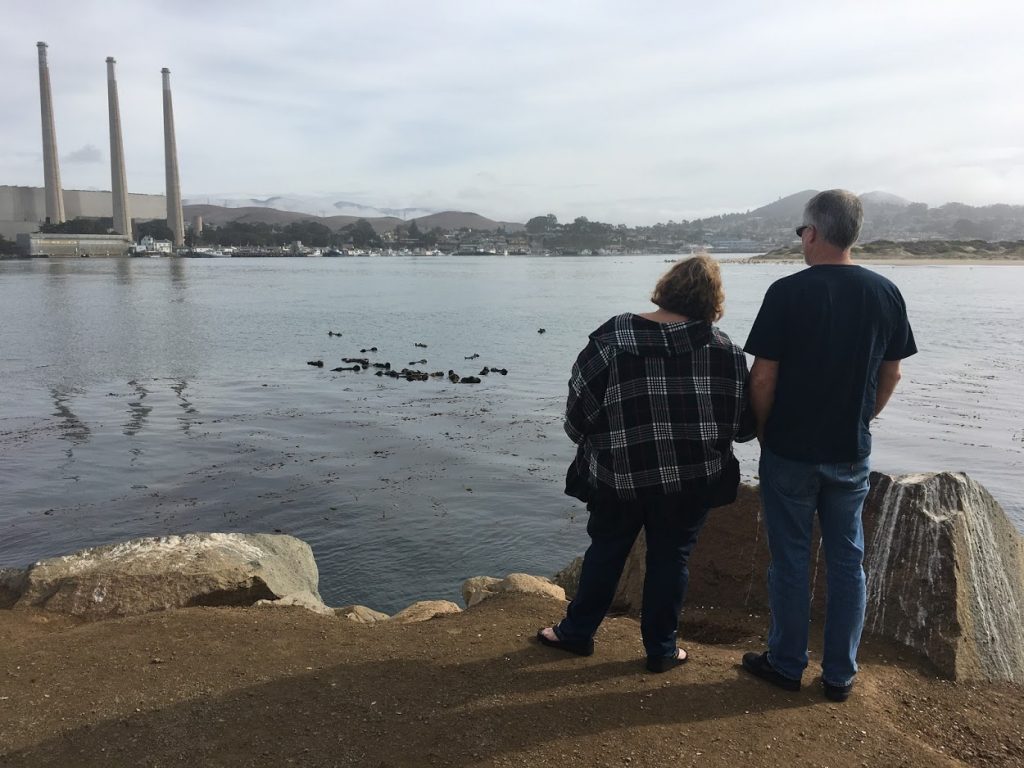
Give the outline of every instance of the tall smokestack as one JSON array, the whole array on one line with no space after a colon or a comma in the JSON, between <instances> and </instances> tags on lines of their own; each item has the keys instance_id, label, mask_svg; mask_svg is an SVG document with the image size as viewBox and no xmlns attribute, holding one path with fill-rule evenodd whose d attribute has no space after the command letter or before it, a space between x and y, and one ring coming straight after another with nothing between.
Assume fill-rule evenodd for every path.
<instances>
[{"instance_id":1,"label":"tall smokestack","mask_svg":"<svg viewBox=\"0 0 1024 768\"><path fill-rule=\"evenodd\" d=\"M168 68L162 68L165 157L167 223L172 233L174 246L179 247L184 245L184 228L174 126L172 101Z\"/></svg>"},{"instance_id":2,"label":"tall smokestack","mask_svg":"<svg viewBox=\"0 0 1024 768\"><path fill-rule=\"evenodd\" d=\"M37 42L38 54L43 147L46 220L51 223L61 223L65 221L65 215L60 176L50 81L47 57L47 43Z\"/></svg>"},{"instance_id":3,"label":"tall smokestack","mask_svg":"<svg viewBox=\"0 0 1024 768\"><path fill-rule=\"evenodd\" d=\"M108 98L110 145L112 208L112 225L115 233L132 236L131 222L127 196L126 173L115 68L115 59L108 56L106 60L107 68Z\"/></svg>"}]
</instances>

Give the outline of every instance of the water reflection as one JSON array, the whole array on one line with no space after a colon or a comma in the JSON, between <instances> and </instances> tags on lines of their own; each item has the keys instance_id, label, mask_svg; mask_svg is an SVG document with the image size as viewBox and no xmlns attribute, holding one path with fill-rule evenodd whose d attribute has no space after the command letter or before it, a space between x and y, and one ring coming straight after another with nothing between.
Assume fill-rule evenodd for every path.
<instances>
[{"instance_id":1,"label":"water reflection","mask_svg":"<svg viewBox=\"0 0 1024 768\"><path fill-rule=\"evenodd\" d=\"M69 445L64 451L65 461L58 465L59 474L62 478L78 481L80 476L72 473L71 469L75 463L74 448L88 442L91 435L91 430L87 424L79 418L69 405L73 395L82 394L80 391L51 388L50 393L55 409L52 415L59 419L58 426L60 430L59 439L68 441Z\"/></svg>"},{"instance_id":2,"label":"water reflection","mask_svg":"<svg viewBox=\"0 0 1024 768\"><path fill-rule=\"evenodd\" d=\"M116 280L118 284L124 285L132 283L133 271L133 262L131 258L120 258L116 260Z\"/></svg>"},{"instance_id":3,"label":"water reflection","mask_svg":"<svg viewBox=\"0 0 1024 768\"><path fill-rule=\"evenodd\" d=\"M77 390L64 390L57 388L50 388L50 395L54 403L55 409L52 415L56 416L61 422L60 426L61 430L60 439L69 440L73 447L87 442L91 434L89 426L78 417L71 409L69 405L73 396L83 393ZM71 448L68 448L68 455L71 456Z\"/></svg>"},{"instance_id":4,"label":"water reflection","mask_svg":"<svg viewBox=\"0 0 1024 768\"><path fill-rule=\"evenodd\" d=\"M59 259L47 259L47 272L50 277L66 277L69 273L69 268L66 260L58 258Z\"/></svg>"},{"instance_id":5,"label":"water reflection","mask_svg":"<svg viewBox=\"0 0 1024 768\"><path fill-rule=\"evenodd\" d=\"M193 403L186 397L185 392L188 386L187 380L183 379L171 385L171 389L177 394L179 407L184 411L184 415L180 415L178 419L181 427L182 431L188 434L191 428L193 421L191 417L195 415L198 411L193 407Z\"/></svg>"},{"instance_id":6,"label":"water reflection","mask_svg":"<svg viewBox=\"0 0 1024 768\"><path fill-rule=\"evenodd\" d=\"M176 288L181 289L187 287L186 276L186 259L179 257L169 257L169 273L172 285Z\"/></svg>"},{"instance_id":7,"label":"water reflection","mask_svg":"<svg viewBox=\"0 0 1024 768\"><path fill-rule=\"evenodd\" d=\"M127 382L135 389L136 398L128 402L129 412L128 422L123 425L123 434L127 436L135 436L145 424L149 415L152 410L152 406L145 405L143 402L149 393L148 389L136 380Z\"/></svg>"}]
</instances>

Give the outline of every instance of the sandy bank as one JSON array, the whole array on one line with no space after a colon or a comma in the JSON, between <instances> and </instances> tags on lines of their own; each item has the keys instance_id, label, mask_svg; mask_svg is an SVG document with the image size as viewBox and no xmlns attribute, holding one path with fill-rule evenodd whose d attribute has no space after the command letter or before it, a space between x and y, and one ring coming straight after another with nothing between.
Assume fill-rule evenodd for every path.
<instances>
[{"instance_id":1,"label":"sandy bank","mask_svg":"<svg viewBox=\"0 0 1024 768\"><path fill-rule=\"evenodd\" d=\"M973 257L967 258L952 257L948 258L873 257L856 256L853 262L864 265L921 266L1024 266L1024 259L980 258ZM767 263L786 264L804 264L803 260L798 258L773 258L753 257L736 263L761 264Z\"/></svg>"},{"instance_id":2,"label":"sandy bank","mask_svg":"<svg viewBox=\"0 0 1024 768\"><path fill-rule=\"evenodd\" d=\"M962 685L939 680L913 658L885 644L867 642L856 694L847 704L831 704L811 685L816 654L800 694L780 692L742 674L736 665L743 650L762 646L765 617L726 617L689 610L683 624L693 661L662 676L644 672L637 623L624 617L607 621L598 635L598 653L587 659L566 656L531 642L536 628L561 616L562 602L530 596L500 595L465 612L414 625L386 623L369 626L322 618L300 609L187 609L87 624L34 612L0 611L0 765L369 765L376 766L485 765L744 766L748 765L1007 766L1024 764L1024 689L1009 685Z\"/></svg>"}]
</instances>

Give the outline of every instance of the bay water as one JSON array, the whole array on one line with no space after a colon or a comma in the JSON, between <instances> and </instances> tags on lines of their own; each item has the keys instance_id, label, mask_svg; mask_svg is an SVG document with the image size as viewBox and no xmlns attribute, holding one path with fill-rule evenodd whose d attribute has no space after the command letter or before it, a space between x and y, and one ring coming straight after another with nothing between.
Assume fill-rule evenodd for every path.
<instances>
[{"instance_id":1,"label":"bay water","mask_svg":"<svg viewBox=\"0 0 1024 768\"><path fill-rule=\"evenodd\" d=\"M104 259L0 261L0 566L21 567L36 559L139 536L202 531L285 532L311 543L321 572L321 591L328 604L362 603L389 613L421 598L458 599L458 587L467 576L526 572L551 575L585 549L586 510L561 492L565 469L574 451L561 426L569 369L590 331L614 313L648 311L651 290L674 256L520 257L448 256L311 259ZM1024 493L1019 480L1024 450L1024 266L954 265L869 266L893 280L904 293L920 352L904 363L904 378L885 412L874 423L873 468L888 473L963 470L989 488L1019 529L1024 529ZM803 267L797 264L749 264L722 258L728 309L719 326L742 345L769 283ZM508 369L475 385L453 384L446 378L413 383L361 372L330 372L345 357L367 357L393 366L476 375L484 366ZM739 448L745 477L756 479L756 444Z\"/></svg>"}]
</instances>

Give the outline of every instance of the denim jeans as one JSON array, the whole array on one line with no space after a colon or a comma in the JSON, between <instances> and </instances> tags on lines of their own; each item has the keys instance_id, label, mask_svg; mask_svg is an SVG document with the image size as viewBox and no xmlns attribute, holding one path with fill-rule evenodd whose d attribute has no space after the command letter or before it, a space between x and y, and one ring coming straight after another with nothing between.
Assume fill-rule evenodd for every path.
<instances>
[{"instance_id":1,"label":"denim jeans","mask_svg":"<svg viewBox=\"0 0 1024 768\"><path fill-rule=\"evenodd\" d=\"M592 541L584 557L577 594L568 607L566 617L555 628L556 634L565 641L584 643L594 636L611 603L628 555L641 528L646 530L646 568L641 614L641 631L647 657L672 657L676 652L676 639L680 615L688 581L688 559L708 513L707 507L695 505L682 496L663 496L639 501L596 500L587 505L590 513L587 529Z\"/></svg>"},{"instance_id":2,"label":"denim jeans","mask_svg":"<svg viewBox=\"0 0 1024 768\"><path fill-rule=\"evenodd\" d=\"M865 577L863 569L864 539L861 512L869 487L869 459L853 463L817 464L788 460L762 448L760 463L760 486L765 527L771 556L767 579L771 612L767 660L780 675L799 680L809 661L807 652L810 614L809 573L813 519L817 511L827 572L827 598L821 678L831 684L841 686L851 683L857 671L856 657L863 628L866 602Z\"/></svg>"}]
</instances>

